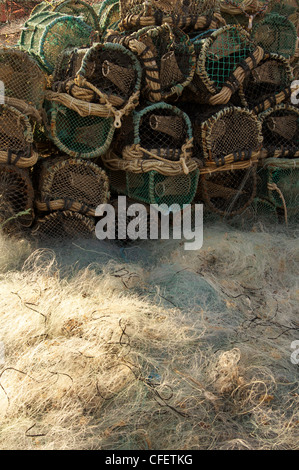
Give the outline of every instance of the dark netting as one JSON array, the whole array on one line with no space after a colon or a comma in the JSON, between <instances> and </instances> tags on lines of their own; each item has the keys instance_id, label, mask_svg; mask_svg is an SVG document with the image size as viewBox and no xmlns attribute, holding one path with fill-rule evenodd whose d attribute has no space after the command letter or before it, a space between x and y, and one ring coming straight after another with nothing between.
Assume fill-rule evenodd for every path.
<instances>
[{"instance_id":1,"label":"dark netting","mask_svg":"<svg viewBox=\"0 0 299 470\"><path fill-rule=\"evenodd\" d=\"M270 11L273 0L221 0L221 4L220 7L221 13L227 24L238 24L249 29L258 22L264 17L265 13Z\"/></svg>"},{"instance_id":2,"label":"dark netting","mask_svg":"<svg viewBox=\"0 0 299 470\"><path fill-rule=\"evenodd\" d=\"M204 112L197 113L192 120L193 124L194 150L194 158L199 158L202 162L202 166L220 166L229 163L233 164L237 162L250 160L257 158L263 141L261 129L261 124L255 114L249 110L237 107L230 106L214 110L213 106Z\"/></svg>"},{"instance_id":3,"label":"dark netting","mask_svg":"<svg viewBox=\"0 0 299 470\"><path fill-rule=\"evenodd\" d=\"M28 227L32 224L34 216L33 207L33 202L34 194L32 185L28 170L15 167L17 166L0 163L0 227L9 231L21 227Z\"/></svg>"},{"instance_id":4,"label":"dark netting","mask_svg":"<svg viewBox=\"0 0 299 470\"><path fill-rule=\"evenodd\" d=\"M197 194L195 200L197 202L202 201L212 211L224 217L232 217L240 214L245 211L248 206L252 203L256 195L257 182L256 171L256 165L251 165L248 163L246 168L242 168L238 169L237 166L233 169L228 165L220 170L212 173L205 173L201 174Z\"/></svg>"},{"instance_id":5,"label":"dark netting","mask_svg":"<svg viewBox=\"0 0 299 470\"><path fill-rule=\"evenodd\" d=\"M5 98L6 102L17 108L24 113L40 121L40 116L37 110L41 111L44 98L44 94L46 86L46 82L44 74L40 69L36 61L26 52L11 48L7 49L0 49L0 80L4 83Z\"/></svg>"},{"instance_id":6,"label":"dark netting","mask_svg":"<svg viewBox=\"0 0 299 470\"><path fill-rule=\"evenodd\" d=\"M63 209L79 212L94 217L96 208L101 204L106 204L109 199L109 182L108 177L105 171L97 165L91 162L78 159L68 159L64 157L53 159L47 159L43 161L38 169L38 191L36 205L39 211L49 211Z\"/></svg>"},{"instance_id":7,"label":"dark netting","mask_svg":"<svg viewBox=\"0 0 299 470\"><path fill-rule=\"evenodd\" d=\"M25 49L33 55L37 57L40 63L48 73L52 73L54 69L57 59L62 51L66 48L71 46L76 47L82 47L90 44L92 28L78 17L73 16L69 16L56 12L45 11L45 12L38 13L27 20L22 31L19 43L21 47Z\"/></svg>"},{"instance_id":8,"label":"dark netting","mask_svg":"<svg viewBox=\"0 0 299 470\"><path fill-rule=\"evenodd\" d=\"M275 206L277 212L284 219L286 223L299 221L299 188L298 184L299 178L299 159L267 158L261 162L262 167L259 173L261 176L261 183L258 188L258 194L260 198L268 201Z\"/></svg>"},{"instance_id":9,"label":"dark netting","mask_svg":"<svg viewBox=\"0 0 299 470\"><path fill-rule=\"evenodd\" d=\"M295 53L297 34L295 25L287 18L276 13L269 14L252 29L252 39L266 51L279 54L287 58L292 57Z\"/></svg>"},{"instance_id":10,"label":"dark netting","mask_svg":"<svg viewBox=\"0 0 299 470\"><path fill-rule=\"evenodd\" d=\"M38 156L33 150L33 134L31 125L28 117L13 107L4 104L0 106L0 163L14 164L21 167L29 167L36 163Z\"/></svg>"},{"instance_id":11,"label":"dark netting","mask_svg":"<svg viewBox=\"0 0 299 470\"><path fill-rule=\"evenodd\" d=\"M263 112L258 116L262 124L263 144L264 155L270 157L282 157L293 158L299 156L299 108L288 104L280 104Z\"/></svg>"},{"instance_id":12,"label":"dark netting","mask_svg":"<svg viewBox=\"0 0 299 470\"><path fill-rule=\"evenodd\" d=\"M274 105L287 100L290 95L290 88L293 78L292 69L287 59L279 55L271 53L266 55L264 59L260 62L256 68L251 71L244 81L240 88L239 93L240 99L243 106L248 107L256 112L260 112Z\"/></svg>"},{"instance_id":13,"label":"dark netting","mask_svg":"<svg viewBox=\"0 0 299 470\"><path fill-rule=\"evenodd\" d=\"M113 118L106 118L92 115L88 116L82 116L75 111L65 106L52 101L47 103L48 128L49 136L51 139L60 150L70 156L78 158L92 158L100 156L108 150L111 144L115 128L113 124Z\"/></svg>"},{"instance_id":14,"label":"dark netting","mask_svg":"<svg viewBox=\"0 0 299 470\"><path fill-rule=\"evenodd\" d=\"M95 224L94 219L76 212L68 211L55 211L44 217L37 220L36 224L31 234L38 240L44 242L50 240L52 244L55 240L58 241L79 239L86 238L93 238L95 233Z\"/></svg>"},{"instance_id":15,"label":"dark netting","mask_svg":"<svg viewBox=\"0 0 299 470\"><path fill-rule=\"evenodd\" d=\"M198 53L197 69L192 83L190 87L194 94L197 102L204 103L209 103L213 105L224 104L228 103L231 97L236 91L253 68L262 60L264 53L262 49L251 41L249 34L242 27L229 25L210 33L209 37L200 38L194 38L193 42Z\"/></svg>"},{"instance_id":16,"label":"dark netting","mask_svg":"<svg viewBox=\"0 0 299 470\"><path fill-rule=\"evenodd\" d=\"M93 7L90 3L85 2L81 0L59 0L55 1L51 0L52 1L44 1L40 3L32 10L31 15L32 16L39 13L47 11L57 12L61 13L65 15L74 16L82 18L84 22L91 26L93 30L98 30L99 24L97 15Z\"/></svg>"},{"instance_id":17,"label":"dark netting","mask_svg":"<svg viewBox=\"0 0 299 470\"><path fill-rule=\"evenodd\" d=\"M141 27L154 26L158 26L164 23L170 24L172 26L176 26L183 30L189 31L196 30L202 30L210 28L216 28L223 24L223 20L220 14L220 0L150 0L145 2L142 0L120 0L120 11L121 21L119 27L126 30L138 29Z\"/></svg>"},{"instance_id":18,"label":"dark netting","mask_svg":"<svg viewBox=\"0 0 299 470\"><path fill-rule=\"evenodd\" d=\"M190 204L194 198L198 183L199 171L195 170L187 175L182 174L173 176L162 175L155 171L151 171L141 174L132 173L127 171L110 171L109 176L111 183L111 187L113 191L119 194L124 194L133 199L148 204L165 204L169 206L177 203L182 209L185 204Z\"/></svg>"}]
</instances>

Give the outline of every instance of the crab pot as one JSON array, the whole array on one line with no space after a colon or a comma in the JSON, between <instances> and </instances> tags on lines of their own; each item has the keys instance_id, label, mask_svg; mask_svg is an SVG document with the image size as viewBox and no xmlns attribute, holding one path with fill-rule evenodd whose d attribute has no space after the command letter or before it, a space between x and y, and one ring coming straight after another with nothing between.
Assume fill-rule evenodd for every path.
<instances>
[{"instance_id":1,"label":"crab pot","mask_svg":"<svg viewBox=\"0 0 299 470\"><path fill-rule=\"evenodd\" d=\"M13 98L24 103L23 108L26 109L26 105L29 105L39 110L42 108L46 83L45 77L37 63L27 52L16 49L9 48L0 49L0 80L4 83L5 91L5 97Z\"/></svg>"},{"instance_id":2,"label":"crab pot","mask_svg":"<svg viewBox=\"0 0 299 470\"><path fill-rule=\"evenodd\" d=\"M211 106L205 114L199 114L193 121L194 152L202 161L204 166L210 162L220 166L228 162L233 163L240 161L249 160L253 154L259 152L263 139L261 129L261 124L256 115L251 111L237 107L230 106L221 108L216 113Z\"/></svg>"},{"instance_id":3,"label":"crab pot","mask_svg":"<svg viewBox=\"0 0 299 470\"><path fill-rule=\"evenodd\" d=\"M51 243L65 240L76 239L93 238L95 234L95 223L94 219L73 211L61 211L57 210L37 220L32 232L33 237L39 241L44 242L49 240Z\"/></svg>"},{"instance_id":4,"label":"crab pot","mask_svg":"<svg viewBox=\"0 0 299 470\"><path fill-rule=\"evenodd\" d=\"M263 149L268 157L288 157L292 158L295 156L299 156L299 110L297 107L287 104L281 104L271 108L270 108L259 115L259 119L262 124L262 131L264 139L263 144Z\"/></svg>"},{"instance_id":5,"label":"crab pot","mask_svg":"<svg viewBox=\"0 0 299 470\"><path fill-rule=\"evenodd\" d=\"M28 227L32 224L34 216L33 205L34 193L28 169L21 169L13 165L11 165L0 163L0 226L2 226L4 230L10 230L14 228Z\"/></svg>"},{"instance_id":6,"label":"crab pot","mask_svg":"<svg viewBox=\"0 0 299 470\"><path fill-rule=\"evenodd\" d=\"M279 54L287 58L292 57L295 53L297 37L296 27L289 19L276 13L266 15L266 16L263 20L256 24L252 31L252 38L254 42L262 47L266 52Z\"/></svg>"},{"instance_id":7,"label":"crab pot","mask_svg":"<svg viewBox=\"0 0 299 470\"><path fill-rule=\"evenodd\" d=\"M197 66L194 78L190 86L194 94L196 101L205 104L219 105L228 103L231 97L237 90L245 78L246 74L258 64L263 56L263 49L251 42L249 33L241 27L236 25L229 25L210 33L208 37L204 37L194 38L193 42L198 54Z\"/></svg>"},{"instance_id":8,"label":"crab pot","mask_svg":"<svg viewBox=\"0 0 299 470\"><path fill-rule=\"evenodd\" d=\"M250 205L256 196L257 181L256 170L256 165L248 165L247 168L238 169L236 168L231 170L229 164L226 170L224 166L221 171L216 171L212 173L208 172L201 174L199 184L200 198L207 207L213 212L223 217L231 217L242 214Z\"/></svg>"},{"instance_id":9,"label":"crab pot","mask_svg":"<svg viewBox=\"0 0 299 470\"><path fill-rule=\"evenodd\" d=\"M33 133L29 118L14 107L3 104L4 105L0 105L0 163L4 163L13 164L20 167L29 167L34 165L37 160L37 156L33 150Z\"/></svg>"},{"instance_id":10,"label":"crab pot","mask_svg":"<svg viewBox=\"0 0 299 470\"><path fill-rule=\"evenodd\" d=\"M87 159L100 156L108 150L111 144L115 129L113 118L106 118L92 115L82 117L76 111L72 110L65 106L54 102L47 102L47 112L50 131L49 137L61 151L72 157Z\"/></svg>"},{"instance_id":11,"label":"crab pot","mask_svg":"<svg viewBox=\"0 0 299 470\"><path fill-rule=\"evenodd\" d=\"M95 211L98 205L107 203L109 199L109 180L105 171L94 163L80 159L76 159L61 157L55 159L43 161L37 171L38 175L38 191L36 206L38 210L43 212L55 210L70 210L91 216L95 216Z\"/></svg>"},{"instance_id":12,"label":"crab pot","mask_svg":"<svg viewBox=\"0 0 299 470\"><path fill-rule=\"evenodd\" d=\"M144 159L151 158L151 154L165 160L179 161L183 154L185 145L192 139L192 127L188 115L176 107L165 103L158 103L149 106L138 112L134 112L133 117L133 127L134 131L123 135L122 149L124 158L135 158L136 144L139 149L139 158ZM192 149L190 145L188 152L192 153ZM132 142L129 142L128 138L132 138ZM118 142L119 147L121 147L119 140Z\"/></svg>"},{"instance_id":13,"label":"crab pot","mask_svg":"<svg viewBox=\"0 0 299 470\"><path fill-rule=\"evenodd\" d=\"M142 0L120 0L120 15L121 19L119 27L124 30L131 30L138 29L145 26L157 26L166 23L172 26L176 26L185 31L202 30L210 28L217 28L223 21L220 15L220 0L190 0L187 2L183 0L172 1L170 0L153 0L150 2L145 2Z\"/></svg>"},{"instance_id":14,"label":"crab pot","mask_svg":"<svg viewBox=\"0 0 299 470\"><path fill-rule=\"evenodd\" d=\"M57 60L61 52L66 48L70 46L75 47L81 47L90 45L92 28L78 17L62 14L54 11L43 11L32 16L26 21L20 37L20 46L38 58L39 61L47 73L52 74Z\"/></svg>"},{"instance_id":15,"label":"crab pot","mask_svg":"<svg viewBox=\"0 0 299 470\"><path fill-rule=\"evenodd\" d=\"M174 176L168 176L160 174L156 171L150 171L146 173L140 174L124 171L113 171L109 170L109 178L111 182L111 188L115 193L126 195L133 200L148 204L165 204L169 206L176 204L183 208L184 204L190 204L193 200L196 192L199 176L199 170L195 170L187 175L182 174Z\"/></svg>"},{"instance_id":16,"label":"crab pot","mask_svg":"<svg viewBox=\"0 0 299 470\"><path fill-rule=\"evenodd\" d=\"M39 3L31 12L31 16L35 15L35 14L48 11L49 12L58 12L65 15L73 16L82 18L84 22L90 26L94 30L98 30L99 26L99 23L97 15L93 7L89 4L81 0L57 0L55 1L51 1L51 3L47 1Z\"/></svg>"},{"instance_id":17,"label":"crab pot","mask_svg":"<svg viewBox=\"0 0 299 470\"><path fill-rule=\"evenodd\" d=\"M258 64L256 68L251 71L242 84L239 91L239 96L242 106L252 109L257 113L261 112L271 106L271 103L279 104L280 102L285 101L289 98L290 94L289 88L293 79L293 73L289 62L283 56L271 53L272 54L266 54L263 60ZM269 106L266 102L269 101Z\"/></svg>"},{"instance_id":18,"label":"crab pot","mask_svg":"<svg viewBox=\"0 0 299 470\"><path fill-rule=\"evenodd\" d=\"M130 99L138 102L141 83L142 70L138 60L133 53L120 44L105 43L105 44L96 43L83 55L80 50L75 52L71 59L73 63L79 64L81 59L81 64L79 70L69 69L68 75L64 77L63 81L67 84L67 88L60 91L67 91L75 97L89 101L104 104L108 102L118 108L124 106ZM73 83L74 71L76 74L75 86L68 87L68 77L70 81L69 83Z\"/></svg>"}]
</instances>

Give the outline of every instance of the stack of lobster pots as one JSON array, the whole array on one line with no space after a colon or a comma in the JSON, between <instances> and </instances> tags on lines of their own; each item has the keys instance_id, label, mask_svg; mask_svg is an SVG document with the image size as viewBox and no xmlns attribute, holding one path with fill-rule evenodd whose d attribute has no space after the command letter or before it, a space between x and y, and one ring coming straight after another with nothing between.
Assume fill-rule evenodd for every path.
<instances>
[{"instance_id":1,"label":"stack of lobster pots","mask_svg":"<svg viewBox=\"0 0 299 470\"><path fill-rule=\"evenodd\" d=\"M296 181L298 174L299 134L297 29L299 25L296 1L256 0L106 0L96 5L80 0L41 2L35 7L22 29L19 43L12 48L0 50L0 79L4 85L0 117L1 201L0 212L4 226L25 224L35 236L57 238L93 235L97 206L120 194L144 204L175 204L181 208L186 204L203 203L206 213L222 218L257 217L270 213L282 221L298 220L299 209L296 205Z\"/></svg>"}]
</instances>

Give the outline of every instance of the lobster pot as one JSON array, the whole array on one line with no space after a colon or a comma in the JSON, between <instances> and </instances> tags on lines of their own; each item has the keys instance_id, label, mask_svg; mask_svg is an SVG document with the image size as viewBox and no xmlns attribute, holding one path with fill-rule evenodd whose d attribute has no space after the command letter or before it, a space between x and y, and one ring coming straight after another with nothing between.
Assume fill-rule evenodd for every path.
<instances>
[{"instance_id":1,"label":"lobster pot","mask_svg":"<svg viewBox=\"0 0 299 470\"><path fill-rule=\"evenodd\" d=\"M38 199L35 206L41 211L64 210L70 210L91 216L95 215L96 207L101 204L106 204L109 199L109 182L108 177L105 171L97 165L91 162L78 159L67 159L62 157L52 160L45 160L40 166L38 173Z\"/></svg>"},{"instance_id":2,"label":"lobster pot","mask_svg":"<svg viewBox=\"0 0 299 470\"><path fill-rule=\"evenodd\" d=\"M13 107L4 104L0 106L0 163L4 163L13 164L20 167L28 167L33 166L36 162L38 157L33 148L33 133L29 118Z\"/></svg>"},{"instance_id":3,"label":"lobster pot","mask_svg":"<svg viewBox=\"0 0 299 470\"><path fill-rule=\"evenodd\" d=\"M136 107L139 101L142 71L138 60L133 53L120 44L114 44L110 43L104 44L97 43L88 50L83 49L65 51L58 62L54 75L54 90L69 94L78 99L99 104L106 105L110 115L113 113L116 117L119 113L115 110L123 107L121 115L127 113ZM120 122L115 126L120 128Z\"/></svg>"},{"instance_id":4,"label":"lobster pot","mask_svg":"<svg viewBox=\"0 0 299 470\"><path fill-rule=\"evenodd\" d=\"M10 229L18 227L29 227L32 223L34 215L33 206L34 193L28 170L15 167L17 166L0 163L0 225L3 224L3 228L10 230Z\"/></svg>"},{"instance_id":5,"label":"lobster pot","mask_svg":"<svg viewBox=\"0 0 299 470\"><path fill-rule=\"evenodd\" d=\"M119 24L120 18L120 7L119 0L105 0L100 4L100 8L98 12L99 24L101 33L103 34L109 29L113 29Z\"/></svg>"},{"instance_id":6,"label":"lobster pot","mask_svg":"<svg viewBox=\"0 0 299 470\"><path fill-rule=\"evenodd\" d=\"M221 14L225 20L227 24L238 24L246 28L251 29L252 25L257 23L264 17L265 13L267 13L271 10L271 6L272 2L268 0L233 0L231 3L225 0L221 0L220 8Z\"/></svg>"},{"instance_id":7,"label":"lobster pot","mask_svg":"<svg viewBox=\"0 0 299 470\"><path fill-rule=\"evenodd\" d=\"M217 167L229 163L233 163L250 160L259 153L263 139L261 129L261 124L256 115L251 111L237 107L225 107L213 114L213 107L210 111L212 115L206 119L205 115L200 115L194 121L193 127L194 145L194 153L202 159L203 166Z\"/></svg>"},{"instance_id":8,"label":"lobster pot","mask_svg":"<svg viewBox=\"0 0 299 470\"><path fill-rule=\"evenodd\" d=\"M142 89L144 98L152 102L157 102L180 96L187 85L191 83L195 72L196 64L196 56L194 47L188 35L177 28L165 24L158 27L146 27L124 39L125 42L131 47L135 47L136 52L143 67L145 81ZM140 41L136 46L136 40Z\"/></svg>"},{"instance_id":9,"label":"lobster pot","mask_svg":"<svg viewBox=\"0 0 299 470\"><path fill-rule=\"evenodd\" d=\"M289 19L276 13L273 13L268 15L253 28L252 33L252 37L253 41L263 48L267 53L276 53L285 57L288 58L292 57L295 53L297 37L296 27Z\"/></svg>"},{"instance_id":10,"label":"lobster pot","mask_svg":"<svg viewBox=\"0 0 299 470\"><path fill-rule=\"evenodd\" d=\"M264 198L266 197L276 208L278 210L285 215L285 220L298 219L299 213L299 183L299 159L268 158L263 161L262 173L263 171L265 184L260 187L260 196Z\"/></svg>"},{"instance_id":11,"label":"lobster pot","mask_svg":"<svg viewBox=\"0 0 299 470\"><path fill-rule=\"evenodd\" d=\"M182 157L191 156L192 152L192 127L188 115L176 107L165 103L158 103L149 106L138 112L134 112L133 119L133 132L129 132L127 136L123 135L122 153L124 160L133 160L137 159L178 162Z\"/></svg>"},{"instance_id":12,"label":"lobster pot","mask_svg":"<svg viewBox=\"0 0 299 470\"><path fill-rule=\"evenodd\" d=\"M92 28L79 18L74 16L69 16L56 12L44 11L31 17L26 21L20 37L20 46L38 58L41 64L47 73L52 73L60 53L66 48L70 46L77 47L89 45Z\"/></svg>"},{"instance_id":13,"label":"lobster pot","mask_svg":"<svg viewBox=\"0 0 299 470\"><path fill-rule=\"evenodd\" d=\"M169 206L176 204L183 208L184 204L190 204L193 200L196 192L199 176L199 170L195 170L187 175L181 174L182 175L169 176L163 175L155 171L150 171L146 173L140 174L122 171L109 171L109 177L111 185L111 189L119 194L123 194L134 200L148 204L165 204Z\"/></svg>"},{"instance_id":14,"label":"lobster pot","mask_svg":"<svg viewBox=\"0 0 299 470\"><path fill-rule=\"evenodd\" d=\"M276 104L278 104L288 99L290 95L290 86L293 79L293 75L291 67L287 59L280 55L270 53L272 54L266 54L263 60L250 73L245 79L240 88L239 93L239 97L242 105L254 110L254 112L259 113Z\"/></svg>"},{"instance_id":15,"label":"lobster pot","mask_svg":"<svg viewBox=\"0 0 299 470\"><path fill-rule=\"evenodd\" d=\"M251 165L251 162L247 162L247 167L238 168L237 163L231 170L229 165L222 167L221 170L213 172L203 172L200 177L198 193L196 199L200 199L211 211L223 217L231 217L242 214L251 204L256 195L257 182L256 169L256 165Z\"/></svg>"},{"instance_id":16,"label":"lobster pot","mask_svg":"<svg viewBox=\"0 0 299 470\"><path fill-rule=\"evenodd\" d=\"M93 238L95 233L95 224L94 219L73 211L55 211L44 217L38 219L33 229L32 234L36 239L42 242L49 240L51 243L66 240Z\"/></svg>"},{"instance_id":17,"label":"lobster pot","mask_svg":"<svg viewBox=\"0 0 299 470\"><path fill-rule=\"evenodd\" d=\"M75 111L63 105L53 102L47 102L48 112L47 111L49 126L49 137L61 151L73 157L87 159L97 157L106 152L109 148L114 134L115 128L113 124L113 118L106 118L98 116L81 116Z\"/></svg>"},{"instance_id":18,"label":"lobster pot","mask_svg":"<svg viewBox=\"0 0 299 470\"><path fill-rule=\"evenodd\" d=\"M244 80L246 75L260 62L264 54L263 50L252 42L248 33L242 27L229 25L212 32L209 37L202 39L194 40L195 47L198 52L198 58L196 72L191 87L197 101L201 103L208 103L212 105L227 104L236 91Z\"/></svg>"},{"instance_id":19,"label":"lobster pot","mask_svg":"<svg viewBox=\"0 0 299 470\"><path fill-rule=\"evenodd\" d=\"M262 124L262 131L264 139L263 144L263 148L265 156L270 157L287 157L291 158L299 156L299 108L288 104L281 104L271 108L270 108L259 115L259 119Z\"/></svg>"},{"instance_id":20,"label":"lobster pot","mask_svg":"<svg viewBox=\"0 0 299 470\"><path fill-rule=\"evenodd\" d=\"M85 2L81 0L57 0L52 2L45 1L38 4L34 8L31 13L31 17L38 13L45 12L58 12L65 15L79 17L94 30L98 30L99 24L97 15L94 9L90 4Z\"/></svg>"},{"instance_id":21,"label":"lobster pot","mask_svg":"<svg viewBox=\"0 0 299 470\"><path fill-rule=\"evenodd\" d=\"M35 117L34 109L41 110L44 98L44 94L46 86L46 82L44 74L41 70L37 63L27 52L16 49L10 49L0 49L0 80L3 82L5 91L5 99L10 98L6 101L13 103L15 107L19 107L19 110L27 110L28 114L30 113L29 108L35 108L31 110L31 115Z\"/></svg>"},{"instance_id":22,"label":"lobster pot","mask_svg":"<svg viewBox=\"0 0 299 470\"><path fill-rule=\"evenodd\" d=\"M219 0L190 0L187 2L184 0L152 0L148 2L141 0L120 0L120 12L121 20L119 27L124 30L131 30L146 26L157 26L166 23L172 26L176 26L185 31L202 30L213 28L218 28L223 21L220 15L220 4Z\"/></svg>"}]
</instances>

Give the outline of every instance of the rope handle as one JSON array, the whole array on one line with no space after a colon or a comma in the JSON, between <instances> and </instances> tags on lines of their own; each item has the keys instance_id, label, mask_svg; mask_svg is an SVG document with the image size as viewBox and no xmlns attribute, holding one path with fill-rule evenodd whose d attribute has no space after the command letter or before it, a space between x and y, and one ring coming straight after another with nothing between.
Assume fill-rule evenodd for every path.
<instances>
[{"instance_id":1,"label":"rope handle","mask_svg":"<svg viewBox=\"0 0 299 470\"><path fill-rule=\"evenodd\" d=\"M285 222L288 227L288 216L287 207L284 196L280 188L274 183L268 183L268 185L267 186L270 191L277 191L282 201L284 209Z\"/></svg>"}]
</instances>

